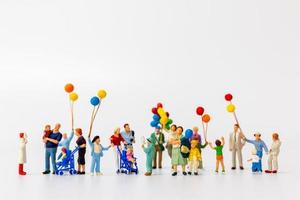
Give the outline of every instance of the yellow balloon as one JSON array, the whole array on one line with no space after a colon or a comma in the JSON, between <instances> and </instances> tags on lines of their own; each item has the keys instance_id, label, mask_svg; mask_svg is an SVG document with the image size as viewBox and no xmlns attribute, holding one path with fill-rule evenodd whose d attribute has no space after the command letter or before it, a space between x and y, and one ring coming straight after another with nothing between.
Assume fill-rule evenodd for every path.
<instances>
[{"instance_id":1,"label":"yellow balloon","mask_svg":"<svg viewBox=\"0 0 300 200\"><path fill-rule=\"evenodd\" d=\"M164 125L167 124L168 120L168 118L164 117L162 119L161 117L160 123Z\"/></svg>"},{"instance_id":2,"label":"yellow balloon","mask_svg":"<svg viewBox=\"0 0 300 200\"><path fill-rule=\"evenodd\" d=\"M98 92L98 96L100 99L104 99L105 98L107 94L105 90L99 90Z\"/></svg>"},{"instance_id":3,"label":"yellow balloon","mask_svg":"<svg viewBox=\"0 0 300 200\"><path fill-rule=\"evenodd\" d=\"M164 114L164 110L162 108L158 108L157 110L158 114L162 117Z\"/></svg>"},{"instance_id":4,"label":"yellow balloon","mask_svg":"<svg viewBox=\"0 0 300 200\"><path fill-rule=\"evenodd\" d=\"M234 104L229 104L227 107L227 111L231 113L235 112L235 108L236 109Z\"/></svg>"},{"instance_id":5,"label":"yellow balloon","mask_svg":"<svg viewBox=\"0 0 300 200\"><path fill-rule=\"evenodd\" d=\"M74 102L78 100L78 94L76 93L72 93L69 95L69 99Z\"/></svg>"}]
</instances>

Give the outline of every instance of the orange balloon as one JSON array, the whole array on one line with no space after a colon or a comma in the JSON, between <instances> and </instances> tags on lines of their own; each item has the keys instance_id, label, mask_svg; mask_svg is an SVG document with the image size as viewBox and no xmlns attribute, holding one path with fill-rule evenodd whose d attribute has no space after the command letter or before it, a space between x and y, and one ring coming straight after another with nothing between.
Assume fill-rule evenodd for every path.
<instances>
[{"instance_id":1,"label":"orange balloon","mask_svg":"<svg viewBox=\"0 0 300 200\"><path fill-rule=\"evenodd\" d=\"M66 84L64 88L67 93L69 93L73 92L74 88L74 85L70 83L69 83L67 84Z\"/></svg>"},{"instance_id":2,"label":"orange balloon","mask_svg":"<svg viewBox=\"0 0 300 200\"><path fill-rule=\"evenodd\" d=\"M210 122L211 119L209 115L208 114L204 114L206 115L203 115L202 120L205 124L206 123Z\"/></svg>"}]
</instances>

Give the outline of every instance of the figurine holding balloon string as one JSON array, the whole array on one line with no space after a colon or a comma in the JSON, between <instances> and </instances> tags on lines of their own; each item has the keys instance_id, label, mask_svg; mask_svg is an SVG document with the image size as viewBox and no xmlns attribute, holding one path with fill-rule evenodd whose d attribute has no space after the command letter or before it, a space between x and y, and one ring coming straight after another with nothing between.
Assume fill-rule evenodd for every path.
<instances>
[{"instance_id":1,"label":"figurine holding balloon string","mask_svg":"<svg viewBox=\"0 0 300 200\"><path fill-rule=\"evenodd\" d=\"M72 91L74 91L74 85L70 83L69 83L67 84L66 84L64 88L67 93L69 93L69 102L70 106L71 120L71 125L73 131L74 129L74 101L75 103L78 99L78 94Z\"/></svg>"},{"instance_id":2,"label":"figurine holding balloon string","mask_svg":"<svg viewBox=\"0 0 300 200\"><path fill-rule=\"evenodd\" d=\"M90 103L92 104L93 108L91 118L89 130L88 137L92 136L91 135L91 134L93 127L94 122L100 107L101 103L101 101L105 98L107 94L105 90L99 90L98 95L99 96L95 96L91 98Z\"/></svg>"}]
</instances>

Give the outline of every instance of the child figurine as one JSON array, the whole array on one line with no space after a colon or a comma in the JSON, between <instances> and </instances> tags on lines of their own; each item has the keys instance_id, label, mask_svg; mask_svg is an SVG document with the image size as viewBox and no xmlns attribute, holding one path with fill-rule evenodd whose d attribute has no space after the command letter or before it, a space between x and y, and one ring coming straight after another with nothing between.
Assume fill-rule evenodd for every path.
<instances>
[{"instance_id":1,"label":"child figurine","mask_svg":"<svg viewBox=\"0 0 300 200\"><path fill-rule=\"evenodd\" d=\"M127 160L133 164L137 161L136 160L134 156L133 149L133 147L132 146L128 146L127 149L127 153L126 154Z\"/></svg>"},{"instance_id":2,"label":"child figurine","mask_svg":"<svg viewBox=\"0 0 300 200\"><path fill-rule=\"evenodd\" d=\"M151 176L152 174L152 163L154 155L154 146L150 139L147 139L145 143L144 141L142 147L146 155L146 171L145 176Z\"/></svg>"},{"instance_id":3,"label":"child figurine","mask_svg":"<svg viewBox=\"0 0 300 200\"><path fill-rule=\"evenodd\" d=\"M82 130L81 128L77 128L76 130L75 128L75 135L78 137L76 143L79 148L78 155L78 167L77 174L80 175L84 175L85 173L85 162L86 146L86 141L84 137L82 135Z\"/></svg>"},{"instance_id":4,"label":"child figurine","mask_svg":"<svg viewBox=\"0 0 300 200\"><path fill-rule=\"evenodd\" d=\"M254 150L253 148L252 153L251 159L248 160L248 162L252 162L252 171L253 173L257 172L261 172L262 171L261 166L259 163L260 161L259 155L258 157L257 152L255 148Z\"/></svg>"},{"instance_id":5,"label":"child figurine","mask_svg":"<svg viewBox=\"0 0 300 200\"><path fill-rule=\"evenodd\" d=\"M44 132L43 139L46 138L48 138L51 133L52 133L51 126L50 125L46 125L45 128Z\"/></svg>"},{"instance_id":6,"label":"child figurine","mask_svg":"<svg viewBox=\"0 0 300 200\"><path fill-rule=\"evenodd\" d=\"M221 139L222 140L217 140L215 141L216 147L213 147L212 143L211 142L209 143L210 147L216 151L216 168L215 172L218 173L219 171L219 166L221 163L222 169L222 173L225 173L225 169L223 157L223 150L222 152L225 143L224 138L223 136Z\"/></svg>"},{"instance_id":7,"label":"child figurine","mask_svg":"<svg viewBox=\"0 0 300 200\"><path fill-rule=\"evenodd\" d=\"M62 147L61 152L58 157L57 160L62 160L63 161L67 156L68 151L67 153L68 150L64 147Z\"/></svg>"},{"instance_id":8,"label":"child figurine","mask_svg":"<svg viewBox=\"0 0 300 200\"><path fill-rule=\"evenodd\" d=\"M26 162L27 161L26 156L26 150L27 138L26 134L22 133L19 134L20 139L19 148L19 175L23 175L22 176L26 175L26 172L24 172L24 165Z\"/></svg>"},{"instance_id":9,"label":"child figurine","mask_svg":"<svg viewBox=\"0 0 300 200\"><path fill-rule=\"evenodd\" d=\"M279 135L276 133L275 132L272 136L273 143L272 144L271 148L269 152L268 165L268 170L264 171L267 173L277 173L278 171L278 156L280 152L281 141L279 139Z\"/></svg>"},{"instance_id":10,"label":"child figurine","mask_svg":"<svg viewBox=\"0 0 300 200\"><path fill-rule=\"evenodd\" d=\"M199 152L198 144L198 140L192 140L191 143L191 148L189 158L189 170L188 174L191 175L192 175L193 172L197 177L198 173L198 170L201 159L202 161L200 150Z\"/></svg>"},{"instance_id":11,"label":"child figurine","mask_svg":"<svg viewBox=\"0 0 300 200\"><path fill-rule=\"evenodd\" d=\"M103 158L103 151L107 151L112 146L110 145L105 148L101 145L101 141L99 136L95 136L91 142L90 135L88 137L88 141L91 148L92 163L91 166L91 175L94 175L94 173L98 176L102 175L102 174L100 170L100 162L102 156Z\"/></svg>"}]
</instances>

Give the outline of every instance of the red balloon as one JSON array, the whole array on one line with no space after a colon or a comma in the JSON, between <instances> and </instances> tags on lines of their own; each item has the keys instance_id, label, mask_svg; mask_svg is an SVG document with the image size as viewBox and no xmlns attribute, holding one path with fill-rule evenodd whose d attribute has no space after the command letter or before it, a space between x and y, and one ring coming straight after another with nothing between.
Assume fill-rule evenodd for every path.
<instances>
[{"instance_id":1,"label":"red balloon","mask_svg":"<svg viewBox=\"0 0 300 200\"><path fill-rule=\"evenodd\" d=\"M233 98L232 94L226 94L225 97L226 102L227 101L231 101Z\"/></svg>"},{"instance_id":2,"label":"red balloon","mask_svg":"<svg viewBox=\"0 0 300 200\"><path fill-rule=\"evenodd\" d=\"M158 103L157 106L157 108L163 108L163 104L162 103Z\"/></svg>"},{"instance_id":3,"label":"red balloon","mask_svg":"<svg viewBox=\"0 0 300 200\"><path fill-rule=\"evenodd\" d=\"M202 116L204 112L205 111L203 107L198 107L196 111L197 115Z\"/></svg>"},{"instance_id":4,"label":"red balloon","mask_svg":"<svg viewBox=\"0 0 300 200\"><path fill-rule=\"evenodd\" d=\"M167 117L171 116L170 115L169 112L166 112Z\"/></svg>"},{"instance_id":5,"label":"red balloon","mask_svg":"<svg viewBox=\"0 0 300 200\"><path fill-rule=\"evenodd\" d=\"M152 108L152 113L157 115L158 114L157 109L158 108Z\"/></svg>"}]
</instances>

